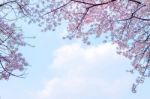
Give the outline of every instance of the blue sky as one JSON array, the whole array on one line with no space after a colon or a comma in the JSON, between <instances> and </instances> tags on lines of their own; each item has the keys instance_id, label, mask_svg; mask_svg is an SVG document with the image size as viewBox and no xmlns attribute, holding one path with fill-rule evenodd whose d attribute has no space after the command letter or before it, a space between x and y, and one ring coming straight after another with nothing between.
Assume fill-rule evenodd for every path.
<instances>
[{"instance_id":1,"label":"blue sky","mask_svg":"<svg viewBox=\"0 0 150 99\"><path fill-rule=\"evenodd\" d=\"M135 79L136 75L132 75L126 72L126 70L131 68L130 61L116 54L115 45L111 45L110 43L100 44L95 44L90 46L86 46L81 43L81 41L75 40L71 41L67 40L62 40L62 34L64 34L65 30L64 26L58 27L55 32L40 32L40 29L34 25L27 25L22 22L18 25L24 27L24 32L26 36L36 36L36 39L25 39L30 44L35 46L34 48L30 47L26 47L21 49L23 53L30 65L26 71L28 74L25 79L23 79L12 77L7 81L1 81L0 86L0 93L1 99L102 99L141 99L145 98L150 97L149 91L150 86L149 85L150 81L148 78L143 85L138 87L138 93L135 94L131 93L131 86Z\"/></svg>"}]
</instances>

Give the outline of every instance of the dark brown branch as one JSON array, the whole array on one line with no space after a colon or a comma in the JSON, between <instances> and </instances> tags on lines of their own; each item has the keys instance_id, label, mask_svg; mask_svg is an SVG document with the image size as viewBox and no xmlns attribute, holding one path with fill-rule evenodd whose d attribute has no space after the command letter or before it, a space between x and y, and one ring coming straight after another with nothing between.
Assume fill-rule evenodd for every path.
<instances>
[{"instance_id":1,"label":"dark brown branch","mask_svg":"<svg viewBox=\"0 0 150 99\"><path fill-rule=\"evenodd\" d=\"M11 1L7 2L0 4L0 7L7 5L7 4L17 2L15 1Z\"/></svg>"},{"instance_id":2,"label":"dark brown branch","mask_svg":"<svg viewBox=\"0 0 150 99\"><path fill-rule=\"evenodd\" d=\"M70 0L78 3L90 5L91 7L96 6L104 5L115 1L117 0L112 0L107 2L95 4L82 1L74 0Z\"/></svg>"},{"instance_id":3,"label":"dark brown branch","mask_svg":"<svg viewBox=\"0 0 150 99\"><path fill-rule=\"evenodd\" d=\"M0 59L0 64L3 70L9 74L9 75L21 78L25 78L22 76L25 74L17 75L16 75L10 72L6 69L5 68L3 65L1 60ZM6 62L10 62L7 60L6 60L3 56L3 58ZM0 58L2 58L1 56Z\"/></svg>"},{"instance_id":4,"label":"dark brown branch","mask_svg":"<svg viewBox=\"0 0 150 99\"><path fill-rule=\"evenodd\" d=\"M45 15L46 15L50 13L54 12L68 5L71 1L68 2L64 4L59 7L55 8L57 9L52 9L51 11L44 14Z\"/></svg>"},{"instance_id":5,"label":"dark brown branch","mask_svg":"<svg viewBox=\"0 0 150 99\"><path fill-rule=\"evenodd\" d=\"M145 21L150 21L150 19L146 19L138 17L135 15L142 7L146 6L147 5L142 5L142 6L138 8L139 5L138 5L136 10L133 12L132 12L130 17L125 19L117 20L120 21L125 21L130 20L134 18L139 19Z\"/></svg>"},{"instance_id":6,"label":"dark brown branch","mask_svg":"<svg viewBox=\"0 0 150 99\"><path fill-rule=\"evenodd\" d=\"M139 19L143 21L150 21L150 19L142 18L135 16L134 17L134 18Z\"/></svg>"},{"instance_id":7,"label":"dark brown branch","mask_svg":"<svg viewBox=\"0 0 150 99\"><path fill-rule=\"evenodd\" d=\"M128 0L134 2L138 4L143 4L139 1L135 0Z\"/></svg>"}]
</instances>

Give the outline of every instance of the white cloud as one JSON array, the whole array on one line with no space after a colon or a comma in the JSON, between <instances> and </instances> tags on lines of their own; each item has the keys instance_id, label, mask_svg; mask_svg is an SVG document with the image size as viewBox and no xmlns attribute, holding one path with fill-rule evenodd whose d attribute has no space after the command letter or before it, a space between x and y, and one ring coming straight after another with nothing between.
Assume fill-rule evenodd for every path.
<instances>
[{"instance_id":1,"label":"white cloud","mask_svg":"<svg viewBox=\"0 0 150 99\"><path fill-rule=\"evenodd\" d=\"M126 65L127 65L127 60L122 57L117 55L115 50L115 46L108 43L106 44L100 45L96 47L90 47L84 48L82 47L78 44L67 45L63 46L56 51L54 55L54 59L52 65L50 66L51 70L53 73L53 75L50 80L48 80L44 87L41 91L39 91L36 99L99 99L103 97L103 98L108 99L115 99L119 98L126 88L128 86L130 87L128 83L129 83L129 78L123 74L126 74L125 69L127 68L121 68Z\"/></svg>"}]
</instances>

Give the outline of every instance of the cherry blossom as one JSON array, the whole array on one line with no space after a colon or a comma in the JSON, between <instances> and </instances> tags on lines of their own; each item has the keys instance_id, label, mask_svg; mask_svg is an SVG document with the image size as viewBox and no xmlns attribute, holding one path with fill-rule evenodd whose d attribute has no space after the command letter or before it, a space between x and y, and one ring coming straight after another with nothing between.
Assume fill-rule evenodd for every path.
<instances>
[{"instance_id":1,"label":"cherry blossom","mask_svg":"<svg viewBox=\"0 0 150 99\"><path fill-rule=\"evenodd\" d=\"M45 6L38 6L41 10L39 14L41 18L39 20L39 24L45 27L43 31L52 30L63 22L65 22L69 25L67 25L68 35L64 38L74 39L72 38L82 39L84 43L90 44L91 41L90 38L95 36L97 39L103 34L111 33L110 34L111 42L118 45L117 49L119 50L116 52L130 59L133 67L133 71L137 71L139 74L136 82L133 86L133 92L135 92L136 86L140 84L141 83L143 83L144 79L150 76L150 35L149 31L150 27L150 1L148 0L47 0L43 0L43 5ZM108 40L107 38L106 41Z\"/></svg>"},{"instance_id":2,"label":"cherry blossom","mask_svg":"<svg viewBox=\"0 0 150 99\"><path fill-rule=\"evenodd\" d=\"M26 43L24 40L23 34L21 28L16 26L16 21L18 21L20 19L24 19L30 16L31 9L29 6L29 0L1 0L0 3L0 40L0 79L9 79L10 76L21 77L23 77L24 72L19 75L20 74L15 74L16 71L21 71L23 72L28 64L22 54L22 53L19 52L19 48L26 45Z\"/></svg>"}]
</instances>

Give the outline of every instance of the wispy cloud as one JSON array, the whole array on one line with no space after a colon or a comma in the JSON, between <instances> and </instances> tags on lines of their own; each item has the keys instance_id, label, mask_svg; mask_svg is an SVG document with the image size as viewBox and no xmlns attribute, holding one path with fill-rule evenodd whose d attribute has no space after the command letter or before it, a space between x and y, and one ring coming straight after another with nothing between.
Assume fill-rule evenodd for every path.
<instances>
[{"instance_id":1,"label":"wispy cloud","mask_svg":"<svg viewBox=\"0 0 150 99\"><path fill-rule=\"evenodd\" d=\"M99 45L99 46L83 48L78 44L65 45L56 50L54 54L54 59L51 66L50 67L53 72L53 76L46 83L41 91L38 91L38 95L37 95L36 99L98 99L102 98L109 99L116 99L120 97L128 85L130 87L128 83L129 83L129 77L128 79L126 75L125 77L125 72L121 72L126 70L120 66L124 66L127 64L122 64L128 62L122 57L117 55L116 53L115 46L108 43L107 44Z\"/></svg>"}]
</instances>

